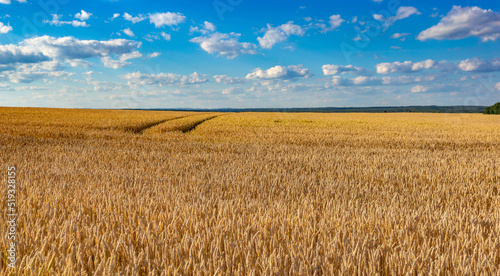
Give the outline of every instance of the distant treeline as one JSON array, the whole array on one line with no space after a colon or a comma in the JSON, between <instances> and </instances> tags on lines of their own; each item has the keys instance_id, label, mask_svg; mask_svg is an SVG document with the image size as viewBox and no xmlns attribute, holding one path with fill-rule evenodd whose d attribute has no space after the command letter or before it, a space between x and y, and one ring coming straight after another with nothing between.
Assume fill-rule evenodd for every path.
<instances>
[{"instance_id":1,"label":"distant treeline","mask_svg":"<svg viewBox=\"0 0 500 276\"><path fill-rule=\"evenodd\" d=\"M148 109L151 110L166 110L189 111L205 111L228 112L304 112L327 113L399 113L404 112L427 113L483 113L486 107L487 106L393 106L391 107L332 107L310 108L241 108L233 109L229 108L213 109Z\"/></svg>"}]
</instances>

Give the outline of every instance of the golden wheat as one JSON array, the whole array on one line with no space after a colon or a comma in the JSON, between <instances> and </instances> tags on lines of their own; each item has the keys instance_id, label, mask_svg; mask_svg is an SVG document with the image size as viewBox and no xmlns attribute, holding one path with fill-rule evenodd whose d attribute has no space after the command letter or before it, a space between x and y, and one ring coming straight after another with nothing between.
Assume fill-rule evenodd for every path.
<instances>
[{"instance_id":1,"label":"golden wheat","mask_svg":"<svg viewBox=\"0 0 500 276\"><path fill-rule=\"evenodd\" d=\"M1 274L28 275L361 275L498 275L500 271L500 134L500 121L497 117L474 114L338 114L234 113L203 120L219 114L198 114L187 112L114 111L0 108L0 156L3 166L13 164L17 167L19 223L17 230L19 258L14 269L7 268L7 236L2 234ZM6 196L2 196L2 216L6 217ZM5 222L0 229L8 231Z\"/></svg>"}]
</instances>

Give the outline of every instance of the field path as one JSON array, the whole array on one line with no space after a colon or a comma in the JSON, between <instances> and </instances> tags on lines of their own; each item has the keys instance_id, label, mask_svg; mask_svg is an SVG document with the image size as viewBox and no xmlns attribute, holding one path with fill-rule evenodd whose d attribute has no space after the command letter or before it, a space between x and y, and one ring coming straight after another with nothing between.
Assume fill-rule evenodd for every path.
<instances>
[{"instance_id":1,"label":"field path","mask_svg":"<svg viewBox=\"0 0 500 276\"><path fill-rule=\"evenodd\" d=\"M221 113L204 113L198 115L186 116L172 120L168 120L162 123L156 124L149 128L146 129L141 133L146 134L156 134L170 132L178 132L187 133L193 131L196 127L205 122L210 120L225 114Z\"/></svg>"}]
</instances>

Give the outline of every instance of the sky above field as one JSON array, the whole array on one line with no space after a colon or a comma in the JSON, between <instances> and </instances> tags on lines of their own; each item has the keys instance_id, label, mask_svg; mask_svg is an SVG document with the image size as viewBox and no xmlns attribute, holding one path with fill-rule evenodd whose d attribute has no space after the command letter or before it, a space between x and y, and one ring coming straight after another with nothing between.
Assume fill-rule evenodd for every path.
<instances>
[{"instance_id":1,"label":"sky above field","mask_svg":"<svg viewBox=\"0 0 500 276\"><path fill-rule=\"evenodd\" d=\"M378 106L411 105L490 105L500 100L500 1L426 1L367 0L339 1L310 0L274 1L224 0L197 1L101 0L76 1L68 0L0 0L0 106L88 107L93 108L170 108Z\"/></svg>"}]
</instances>

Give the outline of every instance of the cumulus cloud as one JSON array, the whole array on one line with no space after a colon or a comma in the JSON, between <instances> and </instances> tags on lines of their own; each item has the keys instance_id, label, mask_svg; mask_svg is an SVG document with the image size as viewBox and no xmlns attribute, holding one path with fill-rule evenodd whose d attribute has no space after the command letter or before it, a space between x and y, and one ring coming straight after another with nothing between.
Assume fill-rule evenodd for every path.
<instances>
[{"instance_id":1,"label":"cumulus cloud","mask_svg":"<svg viewBox=\"0 0 500 276\"><path fill-rule=\"evenodd\" d=\"M278 65L268 69L264 70L257 68L251 73L246 76L246 79L265 80L289 80L299 78L307 78L313 75L309 70L310 69L305 68L301 65L297 65L283 66Z\"/></svg>"},{"instance_id":2,"label":"cumulus cloud","mask_svg":"<svg viewBox=\"0 0 500 276\"><path fill-rule=\"evenodd\" d=\"M428 91L428 88L424 86L420 85L417 85L413 87L412 86L411 93L419 93Z\"/></svg>"},{"instance_id":3,"label":"cumulus cloud","mask_svg":"<svg viewBox=\"0 0 500 276\"><path fill-rule=\"evenodd\" d=\"M338 15L333 15L329 17L329 21L330 27L324 29L323 32L331 31L339 27L345 20L340 17L342 16ZM357 17L356 20L357 22Z\"/></svg>"},{"instance_id":4,"label":"cumulus cloud","mask_svg":"<svg viewBox=\"0 0 500 276\"><path fill-rule=\"evenodd\" d=\"M263 37L258 37L257 39L261 47L265 49L270 49L276 44L284 41L288 39L288 37L292 35L303 36L305 33L304 29L301 26L293 24L293 21L291 21L279 26L275 28L268 24L264 35Z\"/></svg>"},{"instance_id":5,"label":"cumulus cloud","mask_svg":"<svg viewBox=\"0 0 500 276\"><path fill-rule=\"evenodd\" d=\"M29 46L5 45L0 45L0 65L7 65L17 63L35 63L45 61L47 61L51 58L37 50L36 48Z\"/></svg>"},{"instance_id":6,"label":"cumulus cloud","mask_svg":"<svg viewBox=\"0 0 500 276\"><path fill-rule=\"evenodd\" d=\"M81 21L85 21L89 19L93 14L91 13L86 12L83 10L82 9L80 13L75 14L75 18L81 20Z\"/></svg>"},{"instance_id":7,"label":"cumulus cloud","mask_svg":"<svg viewBox=\"0 0 500 276\"><path fill-rule=\"evenodd\" d=\"M99 57L113 55L113 54L120 55L132 52L141 46L142 43L124 39L114 39L105 41L91 40L80 40L73 37L64 37L56 38L45 35L24 40L20 45L30 49L35 49L45 56L55 59L82 59L94 57Z\"/></svg>"},{"instance_id":8,"label":"cumulus cloud","mask_svg":"<svg viewBox=\"0 0 500 276\"><path fill-rule=\"evenodd\" d=\"M148 58L155 58L160 56L162 54L159 52L155 52L150 54L149 53Z\"/></svg>"},{"instance_id":9,"label":"cumulus cloud","mask_svg":"<svg viewBox=\"0 0 500 276\"><path fill-rule=\"evenodd\" d=\"M13 28L9 25L5 25L4 23L0 22L0 34L5 34L13 30Z\"/></svg>"},{"instance_id":10,"label":"cumulus cloud","mask_svg":"<svg viewBox=\"0 0 500 276\"><path fill-rule=\"evenodd\" d=\"M417 39L423 41L431 39L442 40L454 40L463 39L469 37L479 37L484 42L497 40L500 36L500 14L489 9L487 10L476 7L469 7L453 6L452 10L444 17L440 21L437 25L423 31L418 35Z\"/></svg>"},{"instance_id":11,"label":"cumulus cloud","mask_svg":"<svg viewBox=\"0 0 500 276\"><path fill-rule=\"evenodd\" d=\"M125 28L127 29L122 30L122 32L130 37L134 37L135 35L133 32L130 28Z\"/></svg>"},{"instance_id":12,"label":"cumulus cloud","mask_svg":"<svg viewBox=\"0 0 500 276\"><path fill-rule=\"evenodd\" d=\"M217 83L230 84L238 84L245 83L247 79L243 78L235 77L230 77L226 75L214 75L213 77L216 81Z\"/></svg>"},{"instance_id":13,"label":"cumulus cloud","mask_svg":"<svg viewBox=\"0 0 500 276\"><path fill-rule=\"evenodd\" d=\"M36 80L40 79L51 78L64 79L68 77L73 75L73 73L62 71L63 67L60 62L56 61L45 61L40 63L32 64L19 64L14 70L10 70L0 73L0 80L7 81L14 83L30 83Z\"/></svg>"},{"instance_id":14,"label":"cumulus cloud","mask_svg":"<svg viewBox=\"0 0 500 276\"><path fill-rule=\"evenodd\" d=\"M327 87L334 86L367 86L390 85L405 85L414 83L429 82L433 81L437 78L433 75L426 76L410 76L388 77L383 77L371 76L373 77L365 76L359 76L355 78L347 78L340 76L333 76L331 81L326 84Z\"/></svg>"},{"instance_id":15,"label":"cumulus cloud","mask_svg":"<svg viewBox=\"0 0 500 276\"><path fill-rule=\"evenodd\" d=\"M171 35L164 32L161 32L160 34L165 40L170 41L171 39Z\"/></svg>"},{"instance_id":16,"label":"cumulus cloud","mask_svg":"<svg viewBox=\"0 0 500 276\"><path fill-rule=\"evenodd\" d=\"M435 68L438 63L433 60L429 59L424 61L419 62L405 61L406 62L381 63L376 65L376 69L377 73L381 74L394 73L405 73L416 72L429 69Z\"/></svg>"},{"instance_id":17,"label":"cumulus cloud","mask_svg":"<svg viewBox=\"0 0 500 276\"><path fill-rule=\"evenodd\" d=\"M157 13L151 14L147 17L149 17L151 23L155 25L156 29L164 26L176 26L179 24L184 22L186 18L183 14L179 13L165 12L167 13Z\"/></svg>"},{"instance_id":18,"label":"cumulus cloud","mask_svg":"<svg viewBox=\"0 0 500 276\"><path fill-rule=\"evenodd\" d=\"M189 41L194 43L198 43L202 49L210 54L216 54L219 56L223 56L229 59L232 59L242 54L257 54L256 50L257 46L254 44L246 42L239 42L239 38L242 34L233 33L227 34L215 32L207 36L196 37L189 40Z\"/></svg>"},{"instance_id":19,"label":"cumulus cloud","mask_svg":"<svg viewBox=\"0 0 500 276\"><path fill-rule=\"evenodd\" d=\"M369 73L367 69L350 65L345 66L339 65L334 65L326 64L322 66L322 68L324 75L334 75L348 73L359 74L359 75L363 74L367 74Z\"/></svg>"},{"instance_id":20,"label":"cumulus cloud","mask_svg":"<svg viewBox=\"0 0 500 276\"><path fill-rule=\"evenodd\" d=\"M409 6L402 6L400 7L399 7L396 13L396 15L390 17L386 17L380 14L374 14L373 17L375 20L384 21L384 29L386 29L394 24L396 21L404 19L410 17L410 16L415 14L419 15L421 14L415 7Z\"/></svg>"},{"instance_id":21,"label":"cumulus cloud","mask_svg":"<svg viewBox=\"0 0 500 276\"><path fill-rule=\"evenodd\" d=\"M496 84L495 87L496 89L500 91L500 82Z\"/></svg>"},{"instance_id":22,"label":"cumulus cloud","mask_svg":"<svg viewBox=\"0 0 500 276\"><path fill-rule=\"evenodd\" d=\"M197 27L190 26L190 34L192 34L196 32L198 32L205 35L216 30L216 26L212 23L207 21L205 21L203 25L201 27L195 26Z\"/></svg>"},{"instance_id":23,"label":"cumulus cloud","mask_svg":"<svg viewBox=\"0 0 500 276\"><path fill-rule=\"evenodd\" d=\"M83 21L74 20L70 21L63 21L61 20L62 16L57 14L52 14L52 20L44 20L43 22L51 25L58 26L67 25L71 25L74 27L89 27L90 25Z\"/></svg>"},{"instance_id":24,"label":"cumulus cloud","mask_svg":"<svg viewBox=\"0 0 500 276\"><path fill-rule=\"evenodd\" d=\"M396 39L404 37L410 35L410 33L395 33L390 37Z\"/></svg>"},{"instance_id":25,"label":"cumulus cloud","mask_svg":"<svg viewBox=\"0 0 500 276\"><path fill-rule=\"evenodd\" d=\"M11 4L11 0L0 0L0 4ZM22 3L27 3L27 1L25 0L16 0L17 2Z\"/></svg>"},{"instance_id":26,"label":"cumulus cloud","mask_svg":"<svg viewBox=\"0 0 500 276\"><path fill-rule=\"evenodd\" d=\"M189 75L180 75L171 73L149 74L145 74L138 72L134 72L121 76L122 79L129 81L129 85L157 85L161 86L166 85L192 85L204 83L208 81L206 75L200 74L195 72Z\"/></svg>"},{"instance_id":27,"label":"cumulus cloud","mask_svg":"<svg viewBox=\"0 0 500 276\"><path fill-rule=\"evenodd\" d=\"M473 58L471 59L467 59L462 61L458 64L458 68L463 71L470 72L489 72L500 71L500 58L496 58L489 60L482 60L477 58Z\"/></svg>"},{"instance_id":28,"label":"cumulus cloud","mask_svg":"<svg viewBox=\"0 0 500 276\"><path fill-rule=\"evenodd\" d=\"M143 57L141 53L137 51L133 51L135 52L126 53L121 55L118 60L115 60L108 56L101 57L101 61L105 67L116 69L118 69L130 64L131 63L127 60Z\"/></svg>"},{"instance_id":29,"label":"cumulus cloud","mask_svg":"<svg viewBox=\"0 0 500 276\"><path fill-rule=\"evenodd\" d=\"M125 12L123 15L123 18L128 21L132 22L134 24L142 21L146 19L146 16L144 15L139 15L135 17L131 15L130 14ZM114 16L113 18L115 18Z\"/></svg>"},{"instance_id":30,"label":"cumulus cloud","mask_svg":"<svg viewBox=\"0 0 500 276\"><path fill-rule=\"evenodd\" d=\"M171 35L167 33L163 32L159 33L155 33L149 34L144 37L144 39L150 42L154 42L152 41L157 40L163 39L167 41L170 41L171 39Z\"/></svg>"}]
</instances>

